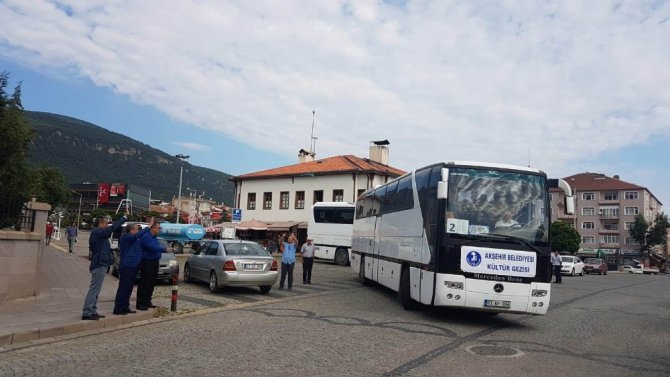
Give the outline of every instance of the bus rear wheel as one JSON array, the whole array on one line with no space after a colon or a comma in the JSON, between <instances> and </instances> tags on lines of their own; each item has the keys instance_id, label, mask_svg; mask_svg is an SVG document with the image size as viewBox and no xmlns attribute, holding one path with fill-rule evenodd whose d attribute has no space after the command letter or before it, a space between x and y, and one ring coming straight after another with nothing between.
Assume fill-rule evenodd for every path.
<instances>
[{"instance_id":1,"label":"bus rear wheel","mask_svg":"<svg viewBox=\"0 0 670 377\"><path fill-rule=\"evenodd\" d=\"M365 277L365 257L361 255L360 257L359 276L359 280L364 286L368 286L372 284L370 284L370 280Z\"/></svg>"},{"instance_id":2,"label":"bus rear wheel","mask_svg":"<svg viewBox=\"0 0 670 377\"><path fill-rule=\"evenodd\" d=\"M336 250L335 257L335 261L338 265L345 266L349 264L349 261L348 254L347 250L343 248L340 248Z\"/></svg>"},{"instance_id":3,"label":"bus rear wheel","mask_svg":"<svg viewBox=\"0 0 670 377\"><path fill-rule=\"evenodd\" d=\"M402 271L400 282L400 285L397 297L398 301L402 304L405 310L414 310L418 308L418 303L411 298L410 291L410 277L409 268L405 267Z\"/></svg>"}]
</instances>

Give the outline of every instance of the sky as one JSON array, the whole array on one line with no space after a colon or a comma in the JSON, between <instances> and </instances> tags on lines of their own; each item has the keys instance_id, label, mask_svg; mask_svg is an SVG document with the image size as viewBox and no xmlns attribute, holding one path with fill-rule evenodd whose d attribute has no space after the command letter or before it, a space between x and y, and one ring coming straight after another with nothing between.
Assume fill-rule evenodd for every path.
<instances>
[{"instance_id":1,"label":"sky","mask_svg":"<svg viewBox=\"0 0 670 377\"><path fill-rule=\"evenodd\" d=\"M314 113L317 158L346 154L367 157L370 140L390 140L390 165L407 170L444 160L471 160L523 165L530 164L557 178L581 172L599 172L646 187L665 204L670 205L667 151L670 143L670 8L668 1L362 1L238 1L178 0L148 1L92 0L82 1L0 0L0 70L9 71L13 82L22 81L24 107L30 110L45 111L76 117L126 135L172 154L188 154L192 163L235 175L296 163L298 149L308 149Z\"/></svg>"}]
</instances>

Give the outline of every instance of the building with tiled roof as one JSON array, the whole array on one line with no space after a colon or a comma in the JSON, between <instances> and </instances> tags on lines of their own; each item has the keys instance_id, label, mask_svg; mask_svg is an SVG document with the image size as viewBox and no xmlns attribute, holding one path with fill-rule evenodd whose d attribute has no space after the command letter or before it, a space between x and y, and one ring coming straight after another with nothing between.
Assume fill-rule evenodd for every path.
<instances>
[{"instance_id":1,"label":"building with tiled roof","mask_svg":"<svg viewBox=\"0 0 670 377\"><path fill-rule=\"evenodd\" d=\"M299 155L299 163L241 175L230 178L235 183L235 207L242 209L242 221L259 220L270 224L269 230L273 230L273 224L281 225L276 231L293 231L299 227L304 227L309 219L309 210L315 202L355 202L357 196L368 189L384 183L406 173L401 170L388 165L388 144L370 146L370 154L367 159L351 155L343 155L314 160L314 155L301 149Z\"/></svg>"},{"instance_id":2,"label":"building with tiled roof","mask_svg":"<svg viewBox=\"0 0 670 377\"><path fill-rule=\"evenodd\" d=\"M661 212L662 203L645 187L624 181L617 175L610 177L603 174L586 172L562 178L570 184L575 194L576 202L575 215L566 215L563 206L563 194L557 190L551 190L552 210L552 221L559 220L572 224L581 235L580 254L585 255L605 254L611 267L623 263L625 254L636 253L640 247L636 241L630 237L629 230L634 223L636 214L642 214L649 223Z\"/></svg>"}]
</instances>

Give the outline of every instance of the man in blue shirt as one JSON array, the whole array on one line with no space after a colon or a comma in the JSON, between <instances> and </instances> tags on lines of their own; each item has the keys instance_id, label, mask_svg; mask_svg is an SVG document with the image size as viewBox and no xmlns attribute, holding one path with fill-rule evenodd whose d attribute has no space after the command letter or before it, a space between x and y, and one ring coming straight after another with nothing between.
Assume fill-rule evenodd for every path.
<instances>
[{"instance_id":1,"label":"man in blue shirt","mask_svg":"<svg viewBox=\"0 0 670 377\"><path fill-rule=\"evenodd\" d=\"M292 233L288 238L287 242L283 242L282 247L282 262L281 275L279 288L281 291L284 287L284 283L288 274L288 290L292 290L293 280L293 271L295 266L296 258L297 239Z\"/></svg>"},{"instance_id":2,"label":"man in blue shirt","mask_svg":"<svg viewBox=\"0 0 670 377\"><path fill-rule=\"evenodd\" d=\"M137 313L130 309L129 301L137 275L142 255L142 250L138 239L150 230L149 226L142 229L139 224L132 224L127 226L126 233L119 241L120 259L118 267L119 279L119 284L115 300L114 315L125 315L129 313Z\"/></svg>"},{"instance_id":3,"label":"man in blue shirt","mask_svg":"<svg viewBox=\"0 0 670 377\"><path fill-rule=\"evenodd\" d=\"M152 297L159 269L159 261L163 252L166 252L166 248L162 247L156 238L160 231L160 223L155 222L149 227L150 231L139 238L139 242L142 252L142 258L140 264L140 280L138 284L136 306L137 310L146 310L157 307L152 302Z\"/></svg>"},{"instance_id":4,"label":"man in blue shirt","mask_svg":"<svg viewBox=\"0 0 670 377\"><path fill-rule=\"evenodd\" d=\"M126 222L126 217L123 216L110 226L108 226L109 220L107 217L98 217L94 223L95 227L91 232L89 237L90 265L89 269L91 273L91 282L84 304L82 316L82 320L98 320L106 316L97 313L97 306L98 296L100 291L107 271L112 262L111 248L109 239L113 232L120 229L122 224Z\"/></svg>"},{"instance_id":5,"label":"man in blue shirt","mask_svg":"<svg viewBox=\"0 0 670 377\"><path fill-rule=\"evenodd\" d=\"M74 244L76 241L78 235L78 231L76 223L72 223L66 230L67 237L69 249L69 252L72 253L73 251Z\"/></svg>"}]
</instances>

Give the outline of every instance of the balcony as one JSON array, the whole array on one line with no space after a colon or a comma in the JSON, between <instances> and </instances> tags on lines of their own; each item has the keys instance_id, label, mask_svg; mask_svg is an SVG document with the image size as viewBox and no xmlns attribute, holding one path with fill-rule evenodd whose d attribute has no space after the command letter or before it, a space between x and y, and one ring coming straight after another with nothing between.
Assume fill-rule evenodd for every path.
<instances>
[{"instance_id":1,"label":"balcony","mask_svg":"<svg viewBox=\"0 0 670 377\"><path fill-rule=\"evenodd\" d=\"M607 229L603 228L599 230L599 233L604 234L619 234L620 232L620 230L618 229Z\"/></svg>"},{"instance_id":2,"label":"balcony","mask_svg":"<svg viewBox=\"0 0 670 377\"><path fill-rule=\"evenodd\" d=\"M599 213L599 215L598 215L600 219L618 219L620 215L618 214L620 213Z\"/></svg>"}]
</instances>

